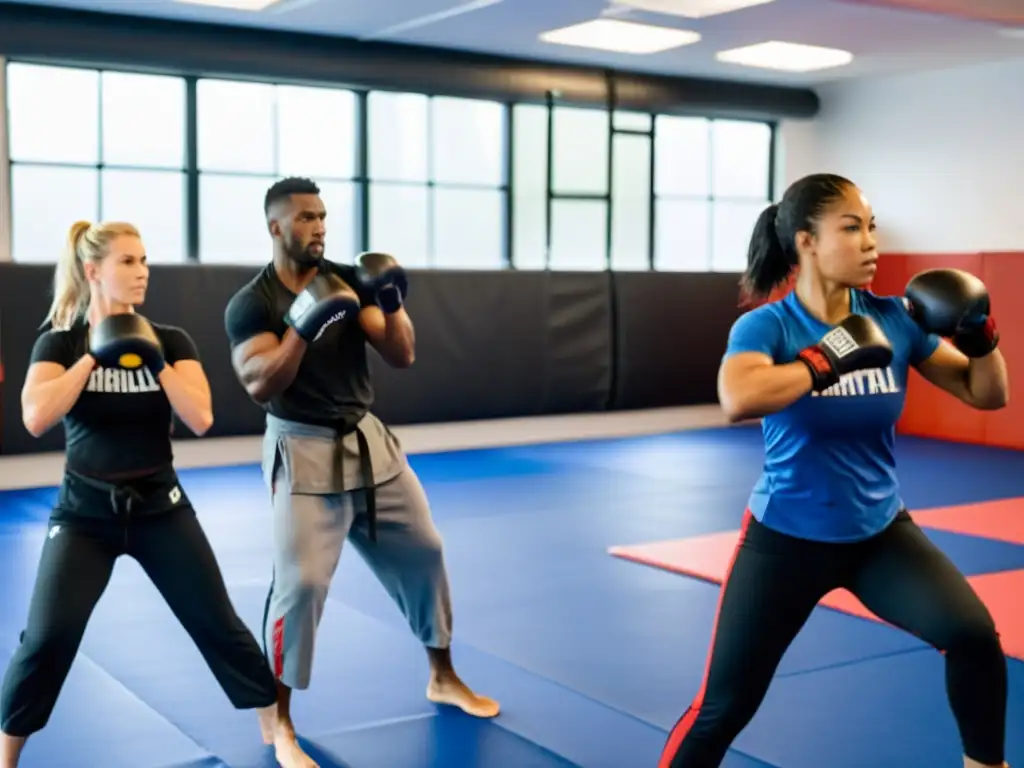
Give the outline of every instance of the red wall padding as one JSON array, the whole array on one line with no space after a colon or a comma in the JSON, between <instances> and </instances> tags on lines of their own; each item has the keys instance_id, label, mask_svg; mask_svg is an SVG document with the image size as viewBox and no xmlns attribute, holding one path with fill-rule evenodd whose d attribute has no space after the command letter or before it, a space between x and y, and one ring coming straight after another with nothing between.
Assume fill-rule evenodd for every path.
<instances>
[{"instance_id":1,"label":"red wall padding","mask_svg":"<svg viewBox=\"0 0 1024 768\"><path fill-rule=\"evenodd\" d=\"M1000 349L1006 359L1011 385L1010 403L1002 411L984 412L969 408L912 372L904 414L899 425L899 432L954 441L1024 449L1024 252L985 252L949 254L887 254L882 257L872 290L882 295L901 295L908 280L916 273L930 268L958 268L975 274L984 281L991 295L993 316L1001 333Z\"/></svg>"}]
</instances>

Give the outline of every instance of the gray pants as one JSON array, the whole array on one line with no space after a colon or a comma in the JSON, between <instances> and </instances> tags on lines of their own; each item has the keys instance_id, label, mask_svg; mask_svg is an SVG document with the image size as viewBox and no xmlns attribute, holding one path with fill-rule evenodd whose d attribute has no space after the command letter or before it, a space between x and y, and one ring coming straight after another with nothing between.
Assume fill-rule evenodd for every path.
<instances>
[{"instance_id":1,"label":"gray pants","mask_svg":"<svg viewBox=\"0 0 1024 768\"><path fill-rule=\"evenodd\" d=\"M326 435L282 436L279 430L268 434L268 459L273 453L273 463L267 466L272 496L274 536L274 578L268 601L264 630L265 645L274 675L293 690L309 687L317 630L346 538L355 547L403 613L415 636L428 647L445 648L451 643L452 611L441 537L432 520L428 501L418 477L402 455L387 479L376 485L376 541L370 541L366 523L366 495L361 488L328 493L324 477L329 475L342 441L333 438L335 449L329 448ZM375 444L373 428L380 422L366 424L376 468L387 463L387 451Z\"/></svg>"}]
</instances>

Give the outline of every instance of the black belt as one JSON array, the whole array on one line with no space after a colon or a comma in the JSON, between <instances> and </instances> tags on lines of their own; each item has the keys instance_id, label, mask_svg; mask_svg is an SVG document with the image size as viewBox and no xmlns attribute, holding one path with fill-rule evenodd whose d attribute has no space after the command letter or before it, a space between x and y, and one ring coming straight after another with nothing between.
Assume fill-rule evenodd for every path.
<instances>
[{"instance_id":1,"label":"black belt","mask_svg":"<svg viewBox=\"0 0 1024 768\"><path fill-rule=\"evenodd\" d=\"M366 498L369 540L375 543L377 539L376 512L376 500L373 468L367 439L362 430L357 427L355 429L360 456L359 461L361 474ZM342 451L342 462L344 461ZM344 477L344 470L341 475Z\"/></svg>"}]
</instances>

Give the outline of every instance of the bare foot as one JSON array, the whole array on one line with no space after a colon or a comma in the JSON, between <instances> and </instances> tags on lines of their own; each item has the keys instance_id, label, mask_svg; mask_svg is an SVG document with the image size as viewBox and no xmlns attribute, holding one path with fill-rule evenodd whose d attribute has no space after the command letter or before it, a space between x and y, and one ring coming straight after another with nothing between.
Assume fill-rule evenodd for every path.
<instances>
[{"instance_id":1,"label":"bare foot","mask_svg":"<svg viewBox=\"0 0 1024 768\"><path fill-rule=\"evenodd\" d=\"M500 708L498 702L488 697L477 695L464 684L455 674L443 677L432 677L426 691L427 699L434 703L454 706L459 708L471 716L483 718L492 718L498 715Z\"/></svg>"},{"instance_id":2,"label":"bare foot","mask_svg":"<svg viewBox=\"0 0 1024 768\"><path fill-rule=\"evenodd\" d=\"M309 757L302 749L298 743L294 734L290 729L281 728L273 741L275 749L275 757L281 768L319 768L318 764Z\"/></svg>"}]
</instances>

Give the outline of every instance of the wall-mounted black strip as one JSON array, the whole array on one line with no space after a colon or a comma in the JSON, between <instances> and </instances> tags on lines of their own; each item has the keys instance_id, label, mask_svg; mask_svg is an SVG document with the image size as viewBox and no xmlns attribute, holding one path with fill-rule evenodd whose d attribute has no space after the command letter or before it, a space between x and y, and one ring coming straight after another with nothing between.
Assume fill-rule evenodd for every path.
<instances>
[{"instance_id":1,"label":"wall-mounted black strip","mask_svg":"<svg viewBox=\"0 0 1024 768\"><path fill-rule=\"evenodd\" d=\"M549 91L546 95L547 120L546 137L546 185L545 208L545 242L544 269L550 269L552 235L553 203L555 197L553 188L554 148L554 94Z\"/></svg>"},{"instance_id":2,"label":"wall-mounted black strip","mask_svg":"<svg viewBox=\"0 0 1024 768\"><path fill-rule=\"evenodd\" d=\"M503 220L504 231L503 244L503 260L505 268L514 269L515 265L514 249L515 245L514 232L514 222L515 210L514 206L515 146L514 137L515 123L513 104L507 103L504 107L503 120L504 124L503 141L503 154L504 211Z\"/></svg>"},{"instance_id":3,"label":"wall-mounted black strip","mask_svg":"<svg viewBox=\"0 0 1024 768\"><path fill-rule=\"evenodd\" d=\"M649 222L648 255L648 265L650 270L654 271L656 260L656 215L657 207L656 184L656 169L657 135L656 128L657 116L651 115L651 132L649 162L649 181L648 200Z\"/></svg>"},{"instance_id":4,"label":"wall-mounted black strip","mask_svg":"<svg viewBox=\"0 0 1024 768\"><path fill-rule=\"evenodd\" d=\"M605 236L605 269L612 270L613 232L613 206L615 141L616 132L614 125L615 113L618 107L617 100L616 84L613 73L609 71L606 75L607 105L606 103L608 132L606 158L606 190L607 200L605 210L606 231Z\"/></svg>"},{"instance_id":5,"label":"wall-mounted black strip","mask_svg":"<svg viewBox=\"0 0 1024 768\"><path fill-rule=\"evenodd\" d=\"M185 79L186 91L185 127L186 145L185 171L186 179L186 251L188 261L197 263L200 259L200 181L199 176L197 82L196 77L189 77Z\"/></svg>"},{"instance_id":6,"label":"wall-mounted black strip","mask_svg":"<svg viewBox=\"0 0 1024 768\"><path fill-rule=\"evenodd\" d=\"M359 91L356 96L356 118L357 122L356 135L356 154L357 202L358 240L357 249L362 252L370 251L370 206L369 171L369 140L368 93Z\"/></svg>"},{"instance_id":7,"label":"wall-mounted black strip","mask_svg":"<svg viewBox=\"0 0 1024 768\"><path fill-rule=\"evenodd\" d=\"M326 84L359 89L390 89L518 102L545 103L547 92L558 92L560 104L603 107L607 100L607 73L600 69L514 59L431 48L208 24L197 24L4 2L0 7L0 54L16 59L185 75L224 77L305 84ZM623 110L758 119L811 118L819 111L819 99L813 90L751 83L614 72L618 104Z\"/></svg>"}]
</instances>

